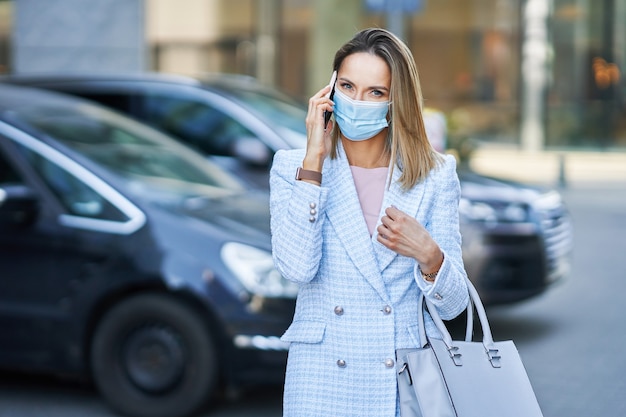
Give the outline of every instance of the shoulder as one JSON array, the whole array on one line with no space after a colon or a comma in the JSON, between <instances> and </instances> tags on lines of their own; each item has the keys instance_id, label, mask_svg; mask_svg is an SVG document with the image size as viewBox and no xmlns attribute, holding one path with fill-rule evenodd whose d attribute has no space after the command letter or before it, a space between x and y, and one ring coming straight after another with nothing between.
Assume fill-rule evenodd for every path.
<instances>
[{"instance_id":1,"label":"shoulder","mask_svg":"<svg viewBox=\"0 0 626 417\"><path fill-rule=\"evenodd\" d=\"M435 196L451 192L456 194L460 193L460 183L456 168L457 168L457 162L454 156L451 155L439 154L440 159L435 168L431 170L425 182L426 189L431 191L434 197Z\"/></svg>"},{"instance_id":2,"label":"shoulder","mask_svg":"<svg viewBox=\"0 0 626 417\"><path fill-rule=\"evenodd\" d=\"M457 178L456 166L457 166L456 158L452 155L446 154L439 154L440 159L435 168L430 172L429 177L437 181L447 181L451 178Z\"/></svg>"}]
</instances>

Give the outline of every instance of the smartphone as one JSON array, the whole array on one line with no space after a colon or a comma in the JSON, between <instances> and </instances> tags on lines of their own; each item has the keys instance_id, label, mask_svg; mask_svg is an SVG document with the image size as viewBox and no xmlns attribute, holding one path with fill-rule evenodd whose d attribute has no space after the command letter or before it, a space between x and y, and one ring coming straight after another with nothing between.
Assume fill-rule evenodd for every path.
<instances>
[{"instance_id":1,"label":"smartphone","mask_svg":"<svg viewBox=\"0 0 626 417\"><path fill-rule=\"evenodd\" d=\"M333 71L330 81L329 85L331 86L331 90L327 95L328 98L332 100L334 96L337 75L337 71ZM329 121L331 116L332 112L324 110L324 130L326 130Z\"/></svg>"}]
</instances>

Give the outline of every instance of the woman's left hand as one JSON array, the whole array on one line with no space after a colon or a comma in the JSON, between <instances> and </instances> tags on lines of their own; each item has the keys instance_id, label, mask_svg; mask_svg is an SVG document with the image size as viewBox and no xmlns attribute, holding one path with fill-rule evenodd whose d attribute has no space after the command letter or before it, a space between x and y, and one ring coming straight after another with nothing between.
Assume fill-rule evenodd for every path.
<instances>
[{"instance_id":1,"label":"woman's left hand","mask_svg":"<svg viewBox=\"0 0 626 417\"><path fill-rule=\"evenodd\" d=\"M401 255L414 258L420 265L421 270L426 273L437 271L439 268L443 259L443 254L437 243L434 241L426 229L414 218L410 216L393 206L385 209L385 216L381 218L382 224L377 228L378 234L377 239L379 243Z\"/></svg>"}]
</instances>

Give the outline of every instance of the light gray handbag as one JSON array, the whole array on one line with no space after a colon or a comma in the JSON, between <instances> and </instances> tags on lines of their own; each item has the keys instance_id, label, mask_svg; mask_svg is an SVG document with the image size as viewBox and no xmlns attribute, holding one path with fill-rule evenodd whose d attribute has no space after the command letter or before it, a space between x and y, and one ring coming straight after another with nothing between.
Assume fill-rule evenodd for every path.
<instances>
[{"instance_id":1,"label":"light gray handbag","mask_svg":"<svg viewBox=\"0 0 626 417\"><path fill-rule=\"evenodd\" d=\"M476 289L468 280L470 299L467 311L467 325L465 341L454 341L433 305L422 295L419 300L419 324L421 341L428 341L420 349L398 349L397 354L397 377L402 417L542 417L542 413L517 349L512 341L494 342L485 311ZM427 338L424 329L424 303L442 335L443 339ZM474 308L471 304L475 304L483 334L482 342L472 342Z\"/></svg>"}]
</instances>

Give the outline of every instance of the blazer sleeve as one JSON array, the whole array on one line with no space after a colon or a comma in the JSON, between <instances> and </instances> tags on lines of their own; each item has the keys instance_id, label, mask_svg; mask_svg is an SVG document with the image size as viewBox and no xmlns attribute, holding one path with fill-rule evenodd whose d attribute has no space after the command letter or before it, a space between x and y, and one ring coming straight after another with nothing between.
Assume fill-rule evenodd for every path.
<instances>
[{"instance_id":1,"label":"blazer sleeve","mask_svg":"<svg viewBox=\"0 0 626 417\"><path fill-rule=\"evenodd\" d=\"M466 307L469 300L468 291L466 283L467 276L462 257L461 240L458 209L460 198L460 184L456 170L456 161L453 156L448 155L441 166L431 174L434 183L430 190L434 195L428 222L425 226L444 254L444 261L440 269L434 284L428 283L423 279L416 263L415 272L416 282L425 295L436 307L442 319L449 320L459 315Z\"/></svg>"},{"instance_id":2,"label":"blazer sleeve","mask_svg":"<svg viewBox=\"0 0 626 417\"><path fill-rule=\"evenodd\" d=\"M295 181L296 168L300 166L304 156L304 150L281 150L275 154L270 174L270 204L272 247L272 253L275 265L282 275L288 280L299 283L305 283L311 281L317 274L322 254L322 229L325 219L324 210L328 192L326 188L302 181Z\"/></svg>"}]
</instances>

